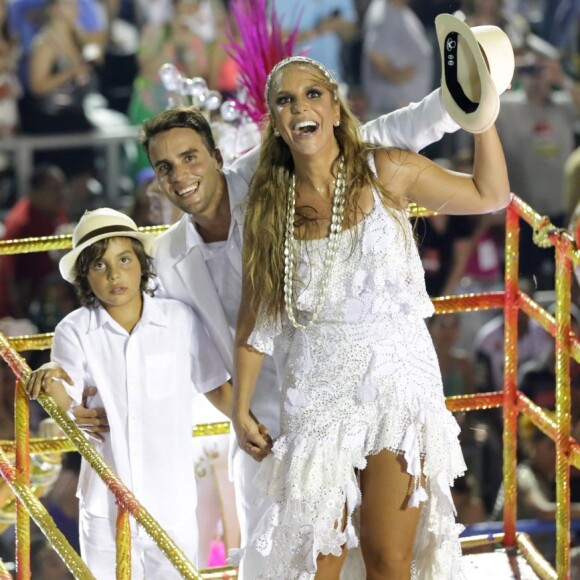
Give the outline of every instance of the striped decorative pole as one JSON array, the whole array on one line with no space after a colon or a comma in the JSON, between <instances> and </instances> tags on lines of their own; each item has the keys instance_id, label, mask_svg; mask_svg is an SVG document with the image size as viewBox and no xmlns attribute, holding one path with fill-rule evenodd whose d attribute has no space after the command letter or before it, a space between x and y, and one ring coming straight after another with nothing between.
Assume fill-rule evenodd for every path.
<instances>
[{"instance_id":1,"label":"striped decorative pole","mask_svg":"<svg viewBox=\"0 0 580 580\"><path fill-rule=\"evenodd\" d=\"M504 345L504 383L503 422L503 457L504 511L503 515L504 523L504 547L513 549L516 545L517 493L516 464L517 460L517 419L518 415L516 381L517 376L518 306L519 229L519 218L511 203L506 212L505 280L504 326L505 330Z\"/></svg>"}]
</instances>

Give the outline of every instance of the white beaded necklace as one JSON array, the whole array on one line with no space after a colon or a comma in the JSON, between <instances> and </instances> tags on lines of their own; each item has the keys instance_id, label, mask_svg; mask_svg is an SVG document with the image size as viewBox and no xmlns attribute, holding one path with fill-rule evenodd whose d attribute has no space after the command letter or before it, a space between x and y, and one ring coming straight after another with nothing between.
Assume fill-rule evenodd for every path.
<instances>
[{"instance_id":1,"label":"white beaded necklace","mask_svg":"<svg viewBox=\"0 0 580 580\"><path fill-rule=\"evenodd\" d=\"M309 328L317 320L327 288L332 267L338 250L339 236L341 232L346 202L346 187L344 175L344 159L341 155L339 160L337 177L334 190L332 208L332 214L328 242L323 263L323 271L318 296L310 319L304 326L296 321L293 299L294 248L295 191L295 175L293 175L287 198L286 221L284 249L284 299L287 315L293 327L301 329Z\"/></svg>"}]
</instances>

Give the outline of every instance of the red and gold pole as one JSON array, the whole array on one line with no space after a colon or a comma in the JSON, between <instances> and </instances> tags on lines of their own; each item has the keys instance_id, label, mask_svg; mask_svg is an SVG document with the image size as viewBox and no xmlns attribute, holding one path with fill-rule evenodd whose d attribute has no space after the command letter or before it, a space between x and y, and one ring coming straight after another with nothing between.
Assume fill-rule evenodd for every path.
<instances>
[{"instance_id":1,"label":"red and gold pole","mask_svg":"<svg viewBox=\"0 0 580 580\"><path fill-rule=\"evenodd\" d=\"M519 219L514 207L509 205L506 212L505 280L505 292L504 315L505 324L504 347L504 377L503 434L504 510L503 516L504 522L504 546L510 548L516 547L517 489L516 469L517 455L517 419L518 415L516 382L517 372L517 348L518 334L517 323L519 310L518 301L519 232Z\"/></svg>"}]
</instances>

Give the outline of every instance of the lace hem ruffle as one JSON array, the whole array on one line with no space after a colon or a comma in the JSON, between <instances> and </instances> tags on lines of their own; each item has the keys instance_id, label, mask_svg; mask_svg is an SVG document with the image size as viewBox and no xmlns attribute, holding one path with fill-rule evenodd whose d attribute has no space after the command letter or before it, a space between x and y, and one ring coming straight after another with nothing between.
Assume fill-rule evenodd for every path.
<instances>
[{"instance_id":1,"label":"lace hem ruffle","mask_svg":"<svg viewBox=\"0 0 580 580\"><path fill-rule=\"evenodd\" d=\"M413 580L454 580L462 578L459 565L461 553L458 538L462 527L455 523L455 511L449 487L455 478L465 473L465 466L457 438L459 429L451 414L446 410L442 412L426 412L411 423L404 417L398 421L391 419L405 414L392 412L376 425L368 426L357 434L347 434L344 425L338 425L334 437L322 441L303 435L282 436L276 442L272 455L263 462L254 482L273 502L249 542L251 547L267 559L267 572L259 576L259 580L286 578L304 580L312 578L316 571L316 559L319 554L340 554L343 545L352 548L358 546L358 538L352 520L354 511L360 503L360 493L354 468L364 468L368 456L385 449L404 455L408 472L415 480L416 486L410 501L411 506L423 505L414 545ZM343 509L346 505L347 520L342 530ZM421 474L425 477L425 487L420 486ZM242 551L233 556L243 557Z\"/></svg>"}]
</instances>

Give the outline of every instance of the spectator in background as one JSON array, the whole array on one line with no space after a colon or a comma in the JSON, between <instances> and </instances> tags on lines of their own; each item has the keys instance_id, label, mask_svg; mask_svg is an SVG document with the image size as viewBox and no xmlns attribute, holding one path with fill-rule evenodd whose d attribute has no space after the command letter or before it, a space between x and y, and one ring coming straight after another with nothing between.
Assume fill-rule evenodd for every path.
<instances>
[{"instance_id":1,"label":"spectator in background","mask_svg":"<svg viewBox=\"0 0 580 580\"><path fill-rule=\"evenodd\" d=\"M558 60L553 57L554 55L529 53L527 63L516 70L523 88L504 92L501 98L501 109L496 124L503 144L510 175L512 190L541 215L547 215L555 226L562 227L566 224L566 209L563 178L565 163L574 149L574 129L577 113L578 91L570 87ZM520 272L523 277L535 277L540 290L553 288L554 254L552 249L542 249L533 243L531 228L523 222L520 238Z\"/></svg>"},{"instance_id":2,"label":"spectator in background","mask_svg":"<svg viewBox=\"0 0 580 580\"><path fill-rule=\"evenodd\" d=\"M349 92L348 97L350 98L352 88L360 90L362 85L361 70L362 52L364 37L363 24L366 12L372 0L354 0L357 17L356 32L351 38L343 42L343 63L345 71L345 76L344 80L349 87Z\"/></svg>"},{"instance_id":3,"label":"spectator in background","mask_svg":"<svg viewBox=\"0 0 580 580\"><path fill-rule=\"evenodd\" d=\"M441 13L453 13L459 9L461 4L461 0L430 0L428 3L423 0L411 0L410 5L421 21L424 26L429 30L434 30L434 22L437 15Z\"/></svg>"},{"instance_id":4,"label":"spectator in background","mask_svg":"<svg viewBox=\"0 0 580 580\"><path fill-rule=\"evenodd\" d=\"M546 409L555 410L556 406L556 395L555 340L552 340L550 348L540 358L531 360L521 366L518 373L518 385L521 391L534 403ZM570 364L571 429L573 437L580 441L580 364L571 358ZM571 465L570 493L572 501L580 501L580 470ZM571 304L570 313L571 330L576 336L580 336L580 310L576 304ZM554 314L555 304L548 309Z\"/></svg>"},{"instance_id":5,"label":"spectator in background","mask_svg":"<svg viewBox=\"0 0 580 580\"><path fill-rule=\"evenodd\" d=\"M139 227L158 225L152 214L151 203L151 199L147 192L151 184L155 179L155 174L153 168L149 167L141 170L137 175L135 179L135 185L132 196L132 205L126 213L132 218Z\"/></svg>"},{"instance_id":6,"label":"spectator in background","mask_svg":"<svg viewBox=\"0 0 580 580\"><path fill-rule=\"evenodd\" d=\"M55 483L42 500L50 516L54 519L55 523L71 545L78 552L80 551L79 536L79 502L76 495L81 465L81 455L76 452L69 452L61 455L62 468Z\"/></svg>"},{"instance_id":7,"label":"spectator in background","mask_svg":"<svg viewBox=\"0 0 580 580\"><path fill-rule=\"evenodd\" d=\"M85 115L84 102L90 88L93 66L86 58L76 30L78 11L77 0L47 0L47 21L33 41L29 59L29 87L21 101L21 128L24 133L54 135L91 131L93 127ZM35 155L35 163L52 163L58 165L68 176L71 188L84 187L94 171L94 151L90 148L77 148L37 151Z\"/></svg>"},{"instance_id":8,"label":"spectator in background","mask_svg":"<svg viewBox=\"0 0 580 580\"><path fill-rule=\"evenodd\" d=\"M28 87L28 58L34 39L48 18L47 9L50 0L12 0L9 5L8 17L10 30L17 40L22 51L22 57L19 70L20 80L24 87ZM102 51L106 38L106 23L103 9L99 0L78 0L79 9L74 24L75 33L81 46L94 45Z\"/></svg>"},{"instance_id":9,"label":"spectator in background","mask_svg":"<svg viewBox=\"0 0 580 580\"><path fill-rule=\"evenodd\" d=\"M468 478L458 478L451 490L457 512L457 521L465 525L483 521L491 511L502 479L501 460L501 434L489 412L455 412L454 415L461 427L460 440L461 446L467 466ZM429 328L440 365L445 396L452 396L476 393L476 369L471 352L458 346L462 329L471 313L437 314L429 320Z\"/></svg>"},{"instance_id":10,"label":"spectator in background","mask_svg":"<svg viewBox=\"0 0 580 580\"><path fill-rule=\"evenodd\" d=\"M556 456L554 442L538 428L531 426L531 433L524 442L524 450L527 457L517 465L516 473L517 479L517 513L519 519L537 519L554 521L556 512L555 477L555 464ZM553 563L555 559L555 533L552 531L539 534L532 534L532 541L546 559ZM498 495L492 519L500 519L502 515L504 502L504 491L502 486ZM570 517L575 518L580 518L580 503L570 503Z\"/></svg>"},{"instance_id":11,"label":"spectator in background","mask_svg":"<svg viewBox=\"0 0 580 580\"><path fill-rule=\"evenodd\" d=\"M29 309L29 316L31 320L35 325L40 333L53 332L57 324L69 313L79 307L78 300L73 287L64 281L57 272L53 272L44 278L38 292L37 298L33 300ZM47 354L45 351L35 351L35 360L39 359L36 355ZM43 363L49 357L44 357Z\"/></svg>"},{"instance_id":12,"label":"spectator in background","mask_svg":"<svg viewBox=\"0 0 580 580\"><path fill-rule=\"evenodd\" d=\"M500 289L502 280L501 257L497 239L501 239L505 220L503 212L478 216L453 216L433 215L417 221L416 229L421 257L426 274L427 292L431 297L460 293L491 291ZM470 174L473 170L473 155L471 149L464 149L449 161L449 169ZM490 316L483 312L474 317L471 313L468 324L462 324L462 344L468 336L470 345L473 333L469 330L475 318L480 318L480 324L475 323L478 329ZM498 226L502 228L499 237L497 230Z\"/></svg>"},{"instance_id":13,"label":"spectator in background","mask_svg":"<svg viewBox=\"0 0 580 580\"><path fill-rule=\"evenodd\" d=\"M17 78L16 71L18 57L20 52L17 44L14 38L10 32L7 20L7 0L0 0L0 137L14 133L18 127L19 123L17 100L20 94L20 85Z\"/></svg>"},{"instance_id":14,"label":"spectator in background","mask_svg":"<svg viewBox=\"0 0 580 580\"><path fill-rule=\"evenodd\" d=\"M474 364L468 352L457 347L457 343L459 336L461 319L459 313L451 313L437 315L430 318L428 324L439 363L441 371L445 396L453 396L474 393L476 389Z\"/></svg>"},{"instance_id":15,"label":"spectator in background","mask_svg":"<svg viewBox=\"0 0 580 580\"><path fill-rule=\"evenodd\" d=\"M483 325L475 337L473 347L474 356L478 369L478 389L484 391L499 391L503 389L504 367L504 317L502 313ZM520 310L518 314L518 366L522 365L528 361L540 359L548 351L552 348L553 339L535 320L531 319ZM519 283L520 290L532 297L533 285L528 279L522 279Z\"/></svg>"},{"instance_id":16,"label":"spectator in background","mask_svg":"<svg viewBox=\"0 0 580 580\"><path fill-rule=\"evenodd\" d=\"M428 3L423 0L411 0L409 4L421 22L431 45L433 50L434 84L434 88L439 85L439 81L441 74L441 64L439 54L437 37L434 24L436 16L442 13L453 13L460 9L461 4L461 0L430 0Z\"/></svg>"},{"instance_id":17,"label":"spectator in background","mask_svg":"<svg viewBox=\"0 0 580 580\"><path fill-rule=\"evenodd\" d=\"M74 577L69 571L61 558L44 537L39 537L31 542L31 569L32 577L44 580L72 580Z\"/></svg>"},{"instance_id":18,"label":"spectator in background","mask_svg":"<svg viewBox=\"0 0 580 580\"><path fill-rule=\"evenodd\" d=\"M206 78L209 88L218 90L227 95L233 97L237 88L237 66L224 50L223 45L228 43L226 33L224 4L219 0L189 0L188 12L184 17L192 33L203 42L205 52L208 58L208 69Z\"/></svg>"},{"instance_id":19,"label":"spectator in background","mask_svg":"<svg viewBox=\"0 0 580 580\"><path fill-rule=\"evenodd\" d=\"M66 222L65 199L67 183L63 172L56 166L44 165L36 168L31 177L28 195L17 202L5 218L4 240L14 239L54 235L58 227ZM0 256L0 269L2 273L0 280L4 297L0 306L0 316L27 317L31 302L37 297L43 281L50 274L57 271L56 265L48 252L26 253Z\"/></svg>"},{"instance_id":20,"label":"spectator in background","mask_svg":"<svg viewBox=\"0 0 580 580\"><path fill-rule=\"evenodd\" d=\"M134 82L133 91L129 107L129 119L133 125L138 125L168 107L168 96L159 75L159 68L166 63L171 63L186 77L207 77L209 70L209 61L203 38L197 35L190 26L191 16L191 5L199 3L186 0L173 0L171 17L167 20L149 22L142 31L138 60L139 72ZM151 167L147 158L143 151L139 149L134 171L136 176L143 168Z\"/></svg>"},{"instance_id":21,"label":"spectator in background","mask_svg":"<svg viewBox=\"0 0 580 580\"><path fill-rule=\"evenodd\" d=\"M544 38L559 49L567 69L570 73L578 78L579 68L578 53L580 37L580 3L576 0L550 0L545 3L544 12L543 28Z\"/></svg>"},{"instance_id":22,"label":"spectator in background","mask_svg":"<svg viewBox=\"0 0 580 580\"><path fill-rule=\"evenodd\" d=\"M534 403L546 409L555 410L556 406L556 395L555 340L552 339L550 348L537 359L531 359L520 367L518 374L518 385L520 390ZM580 364L571 358L570 365L571 434L576 440L580 440ZM570 472L570 496L572 502L580 502L580 470L571 465ZM570 318L571 330L576 337L580 336L580 308L573 302L570 309ZM548 309L554 314L555 304Z\"/></svg>"},{"instance_id":23,"label":"spectator in background","mask_svg":"<svg viewBox=\"0 0 580 580\"><path fill-rule=\"evenodd\" d=\"M14 400L16 379L14 373L5 361L0 357L0 439L14 439L14 417L15 411ZM33 335L38 333L36 326L28 319L17 319L6 317L0 319L0 332L6 337ZM30 405L30 427L32 431L45 433L51 429L46 427L46 411L36 402ZM32 353L28 352L23 354L28 362ZM3 505L0 498L0 510ZM0 482L4 481L0 477Z\"/></svg>"},{"instance_id":24,"label":"spectator in background","mask_svg":"<svg viewBox=\"0 0 580 580\"><path fill-rule=\"evenodd\" d=\"M454 485L451 489L451 493L457 513L456 521L460 524L467 526L482 522L487 519L487 514L483 502L476 492L473 478L469 475L465 475L455 480Z\"/></svg>"},{"instance_id":25,"label":"spectator in background","mask_svg":"<svg viewBox=\"0 0 580 580\"><path fill-rule=\"evenodd\" d=\"M462 293L501 290L503 282L502 257L500 247L504 247L505 212L498 212L491 214L471 217L472 231L470 252L459 284L460 288L455 290ZM451 159L451 170L467 173L473 173L473 152L471 147L459 152Z\"/></svg>"},{"instance_id":26,"label":"spectator in background","mask_svg":"<svg viewBox=\"0 0 580 580\"><path fill-rule=\"evenodd\" d=\"M292 2L285 0L270 0L270 4L275 10L284 29L288 31L298 27L296 54L304 54L320 62L333 73L338 80L344 81L345 73L342 58L343 42L350 40L356 36L357 14L353 0L319 0L315 2L307 0L296 0Z\"/></svg>"},{"instance_id":27,"label":"spectator in background","mask_svg":"<svg viewBox=\"0 0 580 580\"><path fill-rule=\"evenodd\" d=\"M419 253L425 273L426 288L429 296L434 297L450 294L454 292L465 270L465 265L471 253L472 247L470 239L472 234L472 223L470 218L465 216L455 216L443 214L435 214L424 218L417 219L415 223L415 229L419 247Z\"/></svg>"},{"instance_id":28,"label":"spectator in background","mask_svg":"<svg viewBox=\"0 0 580 580\"><path fill-rule=\"evenodd\" d=\"M107 39L104 47L103 62L97 69L99 91L105 98L110 109L126 115L128 110L133 88L133 83L138 71L137 56L140 37L139 14L138 8L133 0L107 0Z\"/></svg>"},{"instance_id":29,"label":"spectator in background","mask_svg":"<svg viewBox=\"0 0 580 580\"><path fill-rule=\"evenodd\" d=\"M499 291L503 289L503 251L505 232L505 212L497 212L492 214L465 217L466 222L470 223L471 234L467 244L457 245L454 261L456 265L448 285L456 284L449 292L460 294ZM471 350L474 337L480 327L496 315L493 310L479 310L461 314L461 332L457 343ZM471 148L457 153L451 160L451 168L456 171L471 173L473 169L473 155Z\"/></svg>"},{"instance_id":30,"label":"spectator in background","mask_svg":"<svg viewBox=\"0 0 580 580\"><path fill-rule=\"evenodd\" d=\"M15 402L14 398L15 390L15 378L7 363L0 359L0 439L7 440L13 440L15 436L14 427ZM2 480L3 485L0 484L0 509L4 505L5 501L12 496L11 490L7 484ZM6 323L1 323L2 327L0 330L4 335Z\"/></svg>"},{"instance_id":31,"label":"spectator in background","mask_svg":"<svg viewBox=\"0 0 580 580\"><path fill-rule=\"evenodd\" d=\"M179 208L170 202L164 193L157 179L152 179L147 188L146 193L149 199L151 220L155 225L170 225L175 223L182 217L183 213Z\"/></svg>"},{"instance_id":32,"label":"spectator in background","mask_svg":"<svg viewBox=\"0 0 580 580\"><path fill-rule=\"evenodd\" d=\"M514 11L507 11L504 0L463 0L461 8L466 17L465 21L470 27L484 25L493 25L497 26L506 32L514 49L515 54L521 53L525 50L526 42L526 38L529 32L529 24L526 19Z\"/></svg>"},{"instance_id":33,"label":"spectator in background","mask_svg":"<svg viewBox=\"0 0 580 580\"><path fill-rule=\"evenodd\" d=\"M424 28L419 19L408 5L410 0L372 0L364 20L364 38L362 60L362 83L368 98L372 117L384 114L418 101L430 92L433 82L433 50Z\"/></svg>"},{"instance_id":34,"label":"spectator in background","mask_svg":"<svg viewBox=\"0 0 580 580\"><path fill-rule=\"evenodd\" d=\"M576 224L580 213L580 147L577 147L570 155L567 159L564 165L563 187L564 191L565 213L567 218Z\"/></svg>"}]
</instances>

